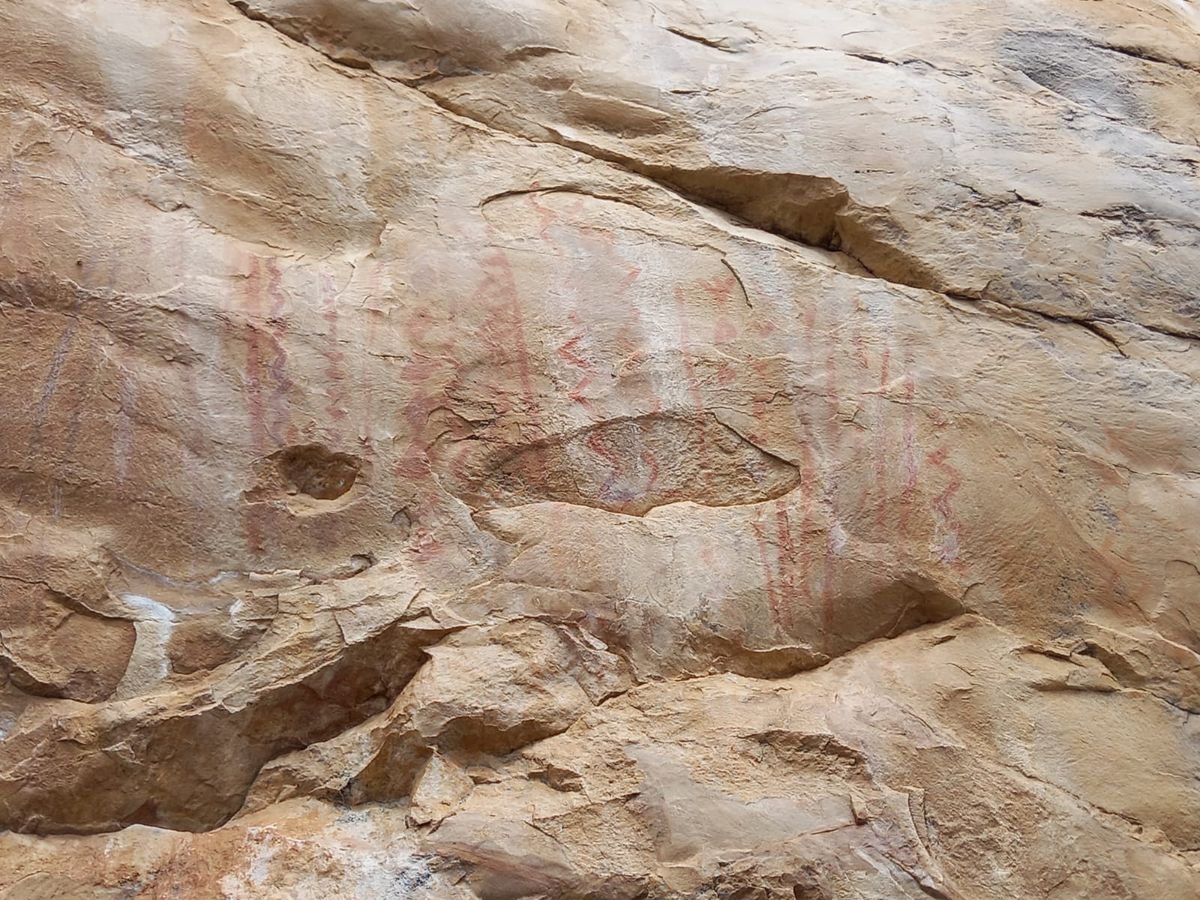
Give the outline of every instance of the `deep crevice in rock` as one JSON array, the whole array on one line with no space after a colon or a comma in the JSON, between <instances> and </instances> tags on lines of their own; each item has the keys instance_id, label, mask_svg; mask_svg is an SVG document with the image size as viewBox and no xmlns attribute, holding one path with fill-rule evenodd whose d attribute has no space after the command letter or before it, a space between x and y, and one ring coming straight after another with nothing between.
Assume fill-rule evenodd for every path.
<instances>
[{"instance_id":1,"label":"deep crevice in rock","mask_svg":"<svg viewBox=\"0 0 1200 900\"><path fill-rule=\"evenodd\" d=\"M313 670L254 696L253 702L238 706L236 688L220 700L216 688L200 694L187 705L164 709L151 722L133 715L96 726L81 718L63 717L21 737L30 742L27 789L0 798L0 827L31 834L88 834L112 832L135 823L188 832L216 829L237 813L262 766L279 755L324 741L361 723L400 694L424 662L424 649L455 629L408 629L400 621Z\"/></svg>"}]
</instances>

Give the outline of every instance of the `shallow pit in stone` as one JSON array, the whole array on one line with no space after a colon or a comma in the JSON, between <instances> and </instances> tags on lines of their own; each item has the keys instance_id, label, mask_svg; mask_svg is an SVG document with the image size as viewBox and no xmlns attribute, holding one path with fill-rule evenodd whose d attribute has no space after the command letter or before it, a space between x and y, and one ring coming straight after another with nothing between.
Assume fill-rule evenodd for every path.
<instances>
[{"instance_id":1,"label":"shallow pit in stone","mask_svg":"<svg viewBox=\"0 0 1200 900\"><path fill-rule=\"evenodd\" d=\"M354 485L362 468L362 461L356 456L331 450L319 444L305 444L286 448L271 455L287 493L304 495L319 500L334 500L348 493Z\"/></svg>"}]
</instances>

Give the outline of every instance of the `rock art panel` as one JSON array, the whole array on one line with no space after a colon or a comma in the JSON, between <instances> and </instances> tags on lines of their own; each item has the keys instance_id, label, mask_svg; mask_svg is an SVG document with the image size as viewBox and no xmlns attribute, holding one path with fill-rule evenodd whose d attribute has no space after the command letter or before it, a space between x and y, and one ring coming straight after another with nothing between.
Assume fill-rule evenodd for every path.
<instances>
[{"instance_id":1,"label":"rock art panel","mask_svg":"<svg viewBox=\"0 0 1200 900\"><path fill-rule=\"evenodd\" d=\"M1194 898L1200 891L1200 392L1200 188L1200 16L1191 0L936 2L656 0L420 0L0 0L0 810L0 895L15 897L801 898L805 900Z\"/></svg>"}]
</instances>

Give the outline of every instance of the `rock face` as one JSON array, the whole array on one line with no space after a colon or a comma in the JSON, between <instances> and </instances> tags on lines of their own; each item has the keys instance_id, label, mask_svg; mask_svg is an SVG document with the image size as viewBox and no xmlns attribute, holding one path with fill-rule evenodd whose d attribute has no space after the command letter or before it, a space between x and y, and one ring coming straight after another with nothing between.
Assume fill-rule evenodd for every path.
<instances>
[{"instance_id":1,"label":"rock face","mask_svg":"<svg viewBox=\"0 0 1200 900\"><path fill-rule=\"evenodd\" d=\"M7 897L718 898L1195 899L1200 889L1200 7L1192 0L911 0L418 0L0 0L0 660L0 888Z\"/></svg>"}]
</instances>

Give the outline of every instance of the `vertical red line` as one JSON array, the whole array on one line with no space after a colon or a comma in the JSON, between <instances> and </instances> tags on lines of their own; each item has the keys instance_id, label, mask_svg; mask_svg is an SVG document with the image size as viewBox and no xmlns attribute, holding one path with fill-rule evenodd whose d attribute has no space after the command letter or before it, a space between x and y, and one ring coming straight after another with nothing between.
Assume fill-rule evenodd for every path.
<instances>
[{"instance_id":1,"label":"vertical red line","mask_svg":"<svg viewBox=\"0 0 1200 900\"><path fill-rule=\"evenodd\" d=\"M327 387L326 396L326 411L332 431L339 437L341 423L348 417L343 402L342 389L345 354L340 348L339 337L339 316L337 306L337 297L330 274L324 272L320 278L320 288L322 295L323 316L327 327L326 345L325 350Z\"/></svg>"},{"instance_id":2,"label":"vertical red line","mask_svg":"<svg viewBox=\"0 0 1200 900\"><path fill-rule=\"evenodd\" d=\"M872 450L878 503L876 521L877 530L882 532L886 525L886 519L889 509L887 501L888 493L887 452L888 446L885 411L886 404L883 394L886 389L890 374L890 347L886 346L882 349L880 365L879 390L875 400L875 414L873 418L874 431L872 443Z\"/></svg>"},{"instance_id":3,"label":"vertical red line","mask_svg":"<svg viewBox=\"0 0 1200 900\"><path fill-rule=\"evenodd\" d=\"M837 484L828 481L821 486L829 517L825 538L821 582L823 630L827 643L832 637L834 603L836 595L837 563L834 545L834 529L840 527L839 505L836 493ZM840 449L842 433L838 418L840 403L836 352L841 348L837 339L840 329L834 327L830 332L825 363L825 392L827 407L826 424L829 448L828 458L841 459ZM827 655L832 655L828 644L826 650Z\"/></svg>"},{"instance_id":4,"label":"vertical red line","mask_svg":"<svg viewBox=\"0 0 1200 900\"><path fill-rule=\"evenodd\" d=\"M900 532L902 537L907 537L915 494L919 476L919 461L917 456L915 408L916 386L912 368L911 353L906 353L905 365L906 369L903 381L903 431L901 453L901 467L903 478L900 515Z\"/></svg>"},{"instance_id":5,"label":"vertical red line","mask_svg":"<svg viewBox=\"0 0 1200 900\"><path fill-rule=\"evenodd\" d=\"M281 274L277 258L272 257L267 260L268 276L267 291L271 301L267 325L271 357L268 369L272 384L268 404L270 415L268 431L276 447L283 447L294 440L294 429L290 427L290 391L293 385L287 373L288 355L283 342L286 332L286 323L284 319L286 296L281 285Z\"/></svg>"},{"instance_id":6,"label":"vertical red line","mask_svg":"<svg viewBox=\"0 0 1200 900\"><path fill-rule=\"evenodd\" d=\"M958 563L958 529L952 503L954 496L962 486L962 479L960 471L947 461L948 450L944 445L927 456L927 461L948 476L947 485L931 502L940 519L944 531L942 556L944 562L953 565Z\"/></svg>"},{"instance_id":7,"label":"vertical red line","mask_svg":"<svg viewBox=\"0 0 1200 900\"><path fill-rule=\"evenodd\" d=\"M245 334L246 341L245 386L251 449L257 458L266 454L266 412L263 395L264 365L260 326L257 320L261 301L262 282L261 263L259 257L253 257L250 263L250 270L246 278L245 311L248 317ZM258 505L249 503L245 508L244 528L247 547L253 555L260 556L264 553L263 532Z\"/></svg>"},{"instance_id":8,"label":"vertical red line","mask_svg":"<svg viewBox=\"0 0 1200 900\"><path fill-rule=\"evenodd\" d=\"M757 507L752 525L755 535L760 561L764 576L764 582L769 606L773 622L778 628L782 628L778 593L775 581L775 567L769 558L768 549L768 543L762 519L762 509Z\"/></svg>"},{"instance_id":9,"label":"vertical red line","mask_svg":"<svg viewBox=\"0 0 1200 900\"><path fill-rule=\"evenodd\" d=\"M796 553L791 531L786 502L781 499L774 501L781 587L779 592L781 601L777 610L777 623L785 630L790 630L793 621L791 605L795 600L795 565Z\"/></svg>"}]
</instances>

